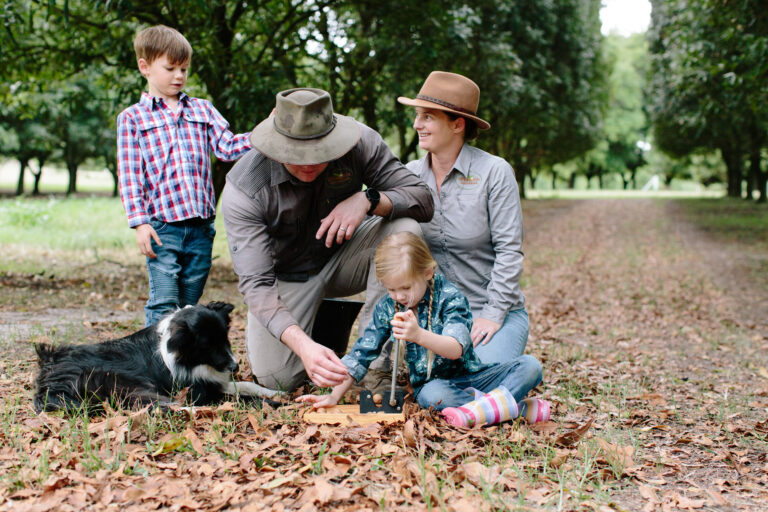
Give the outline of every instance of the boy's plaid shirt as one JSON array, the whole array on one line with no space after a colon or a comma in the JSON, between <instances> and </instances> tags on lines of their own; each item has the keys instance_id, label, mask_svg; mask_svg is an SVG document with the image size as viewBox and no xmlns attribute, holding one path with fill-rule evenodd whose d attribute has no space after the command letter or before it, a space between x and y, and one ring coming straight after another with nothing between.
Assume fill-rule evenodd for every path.
<instances>
[{"instance_id":1,"label":"boy's plaid shirt","mask_svg":"<svg viewBox=\"0 0 768 512\"><path fill-rule=\"evenodd\" d=\"M211 151L221 160L229 161L236 160L251 148L247 134L233 135L227 122L209 101L190 97L181 92L179 101L180 111L175 113L161 100L144 92L140 101L120 113L117 120L117 159L120 194L131 228L147 223L153 217L165 222L178 221L196 217L209 218L215 214L215 196L212 183L210 156Z\"/></svg>"}]
</instances>

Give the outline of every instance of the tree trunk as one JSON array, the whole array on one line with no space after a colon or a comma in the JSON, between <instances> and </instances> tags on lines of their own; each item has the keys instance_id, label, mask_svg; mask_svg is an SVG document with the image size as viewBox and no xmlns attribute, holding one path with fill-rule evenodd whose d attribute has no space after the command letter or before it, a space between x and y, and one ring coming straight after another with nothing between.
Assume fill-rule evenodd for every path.
<instances>
[{"instance_id":1,"label":"tree trunk","mask_svg":"<svg viewBox=\"0 0 768 512\"><path fill-rule=\"evenodd\" d=\"M727 195L730 197L740 198L742 195L742 181L743 169L742 156L739 151L728 148L729 149L721 149L722 156L727 168L727 178L728 190Z\"/></svg>"},{"instance_id":2,"label":"tree trunk","mask_svg":"<svg viewBox=\"0 0 768 512\"><path fill-rule=\"evenodd\" d=\"M750 166L747 178L747 189L746 200L752 200L754 189L758 186L758 182L760 173L760 165L761 161L760 148L753 150L750 155Z\"/></svg>"},{"instance_id":3,"label":"tree trunk","mask_svg":"<svg viewBox=\"0 0 768 512\"><path fill-rule=\"evenodd\" d=\"M28 159L20 159L19 162L20 169L19 170L19 176L15 195L18 196L22 195L24 192L24 177L25 171L29 161Z\"/></svg>"},{"instance_id":4,"label":"tree trunk","mask_svg":"<svg viewBox=\"0 0 768 512\"><path fill-rule=\"evenodd\" d=\"M556 185L558 176L556 172L554 171L552 171L552 180L551 184L552 186L552 190L556 190Z\"/></svg>"},{"instance_id":5,"label":"tree trunk","mask_svg":"<svg viewBox=\"0 0 768 512\"><path fill-rule=\"evenodd\" d=\"M69 157L66 159L66 163L69 176L69 180L68 187L66 193L67 196L77 192L77 176L78 164L73 158Z\"/></svg>"},{"instance_id":6,"label":"tree trunk","mask_svg":"<svg viewBox=\"0 0 768 512\"><path fill-rule=\"evenodd\" d=\"M518 183L519 191L521 199L526 197L525 182L525 177L528 172L528 167L522 164L518 164L518 165L514 167L515 171L515 177Z\"/></svg>"},{"instance_id":7,"label":"tree trunk","mask_svg":"<svg viewBox=\"0 0 768 512\"><path fill-rule=\"evenodd\" d=\"M573 172L570 176L568 182L568 187L571 191L572 190L575 188L575 180L577 176L575 172Z\"/></svg>"},{"instance_id":8,"label":"tree trunk","mask_svg":"<svg viewBox=\"0 0 768 512\"><path fill-rule=\"evenodd\" d=\"M759 171L758 173L757 180L758 196L757 203L766 203L766 194L768 194L766 187L768 183L768 170L764 171Z\"/></svg>"},{"instance_id":9,"label":"tree trunk","mask_svg":"<svg viewBox=\"0 0 768 512\"><path fill-rule=\"evenodd\" d=\"M38 170L35 174L34 170L33 173L34 181L32 195L36 196L40 194L39 187L40 182L44 163L45 159L38 158Z\"/></svg>"}]
</instances>

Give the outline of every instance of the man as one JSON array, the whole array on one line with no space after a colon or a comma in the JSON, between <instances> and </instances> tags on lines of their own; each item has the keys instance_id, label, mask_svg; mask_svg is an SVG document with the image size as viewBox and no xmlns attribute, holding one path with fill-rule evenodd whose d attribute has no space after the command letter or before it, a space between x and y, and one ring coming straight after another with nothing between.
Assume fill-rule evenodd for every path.
<instances>
[{"instance_id":1,"label":"man","mask_svg":"<svg viewBox=\"0 0 768 512\"><path fill-rule=\"evenodd\" d=\"M259 124L249 138L254 149L240 159L229 174L222 196L222 210L235 272L239 275L239 288L249 309L246 339L249 362L256 380L264 386L292 392L309 377L318 387L340 385L348 371L333 351L313 341L308 332L323 297L348 296L366 290L366 302L360 324L360 333L367 325L377 300L385 294L373 271L373 256L378 242L390 233L407 230L421 235L419 223L431 220L434 205L428 187L394 156L378 133L351 118L334 114L330 95L321 89L299 88L278 93L274 114Z\"/></svg>"}]
</instances>

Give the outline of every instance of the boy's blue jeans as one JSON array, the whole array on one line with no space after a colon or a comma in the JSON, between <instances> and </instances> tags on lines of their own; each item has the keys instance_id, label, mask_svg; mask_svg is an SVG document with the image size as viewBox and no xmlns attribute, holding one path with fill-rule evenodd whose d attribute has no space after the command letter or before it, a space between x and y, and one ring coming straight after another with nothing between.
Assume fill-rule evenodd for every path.
<instances>
[{"instance_id":1,"label":"boy's blue jeans","mask_svg":"<svg viewBox=\"0 0 768 512\"><path fill-rule=\"evenodd\" d=\"M434 379L423 385L416 395L417 401L421 407L426 408L432 407L438 411L448 407L455 407L463 405L475 399L472 391L466 391L467 388L473 388L486 393L502 385L509 390L517 402L523 400L530 390L537 386L542 381L542 367L540 362L531 355L522 355L512 361L495 364L489 368L473 374L462 375L449 379Z\"/></svg>"},{"instance_id":2,"label":"boy's blue jeans","mask_svg":"<svg viewBox=\"0 0 768 512\"><path fill-rule=\"evenodd\" d=\"M147 259L149 282L149 296L145 309L145 325L149 326L159 321L164 314L177 308L196 304L202 295L210 268L213 242L215 234L214 219L199 220L199 222L166 223L153 218L149 221L164 245L159 246L152 239L152 249L158 257Z\"/></svg>"},{"instance_id":3,"label":"boy's blue jeans","mask_svg":"<svg viewBox=\"0 0 768 512\"><path fill-rule=\"evenodd\" d=\"M488 343L484 345L481 343L474 347L476 353L481 361L485 363L505 362L512 361L523 354L525 350L529 333L529 317L525 307L511 311L507 314L501 327L494 335Z\"/></svg>"}]
</instances>

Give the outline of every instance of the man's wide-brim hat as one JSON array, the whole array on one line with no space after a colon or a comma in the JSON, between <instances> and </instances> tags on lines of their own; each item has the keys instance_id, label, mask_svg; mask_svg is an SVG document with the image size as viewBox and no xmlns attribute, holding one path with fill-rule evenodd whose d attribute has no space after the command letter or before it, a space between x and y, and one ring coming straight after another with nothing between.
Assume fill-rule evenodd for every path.
<instances>
[{"instance_id":1,"label":"man's wide-brim hat","mask_svg":"<svg viewBox=\"0 0 768 512\"><path fill-rule=\"evenodd\" d=\"M476 115L479 103L480 90L476 83L460 74L441 71L433 71L425 81L416 98L398 97L397 101L404 105L442 110L473 120L479 128L484 130L490 128L490 124Z\"/></svg>"},{"instance_id":2,"label":"man's wide-brim hat","mask_svg":"<svg viewBox=\"0 0 768 512\"><path fill-rule=\"evenodd\" d=\"M324 163L340 158L354 147L361 135L360 126L354 119L333 113L333 105L329 93L321 89L307 88L285 90L277 94L276 105L274 114L257 125L250 134L251 145L267 157L282 163L298 165L312 165Z\"/></svg>"}]
</instances>

